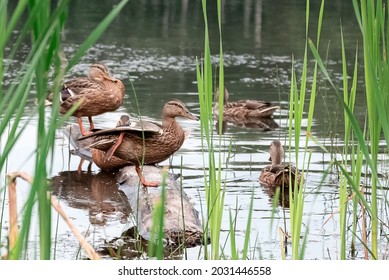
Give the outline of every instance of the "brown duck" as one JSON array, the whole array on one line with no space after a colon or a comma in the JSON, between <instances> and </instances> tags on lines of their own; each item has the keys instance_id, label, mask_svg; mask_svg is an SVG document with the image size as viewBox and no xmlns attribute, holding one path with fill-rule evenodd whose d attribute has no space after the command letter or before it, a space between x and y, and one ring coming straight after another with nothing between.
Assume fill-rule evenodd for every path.
<instances>
[{"instance_id":1,"label":"brown duck","mask_svg":"<svg viewBox=\"0 0 389 280\"><path fill-rule=\"evenodd\" d=\"M161 131L161 128L155 124L151 122L147 122L135 120L130 121L129 115L122 115L117 123L116 127L111 129L106 129L96 130L92 136L103 135L108 135L110 134L115 135L119 135L119 139L108 151L100 150L95 148L91 148L92 159L94 163L104 171L114 170L132 163L117 157L113 155L114 150L120 145L123 139L125 131L130 131L142 133L142 130L144 134L153 133L157 133ZM78 139L78 140L87 139L88 137Z\"/></svg>"},{"instance_id":2,"label":"brown duck","mask_svg":"<svg viewBox=\"0 0 389 280\"><path fill-rule=\"evenodd\" d=\"M84 128L82 122L82 117L87 115L90 125L90 131L94 129L94 125L92 120L92 116L100 115L106 112L114 111L120 107L123 102L125 94L125 89L123 83L118 79L111 77L109 74L106 66L102 64L94 64L90 66L88 77L81 77L70 80L63 84L60 94L60 113L64 114L76 104L80 104L72 115L78 117L78 122L82 135L86 135L88 132ZM48 99L48 104L50 104L52 100L52 95Z\"/></svg>"},{"instance_id":3,"label":"brown duck","mask_svg":"<svg viewBox=\"0 0 389 280\"><path fill-rule=\"evenodd\" d=\"M244 122L244 119L263 118L270 118L276 110L280 108L279 106L274 106L272 103L263 101L255 100L240 100L232 102L229 101L229 92L225 87L224 92L224 100L223 119L226 121L237 119ZM218 102L219 98L219 88L215 95L215 104L213 109L214 117L218 118L219 114L219 106Z\"/></svg>"},{"instance_id":4,"label":"brown duck","mask_svg":"<svg viewBox=\"0 0 389 280\"><path fill-rule=\"evenodd\" d=\"M271 187L286 187L293 186L296 179L299 186L300 185L301 177L301 172L294 166L283 162L284 154L284 150L282 145L280 141L276 140L271 143L270 150L270 155L271 165L264 167L260 175L259 179L260 183L266 186Z\"/></svg>"},{"instance_id":5,"label":"brown duck","mask_svg":"<svg viewBox=\"0 0 389 280\"><path fill-rule=\"evenodd\" d=\"M181 147L186 137L186 133L177 122L175 118L180 116L189 119L198 120L186 107L183 102L176 100L171 100L164 105L162 115L162 124L150 122L134 122L128 120L118 121L124 125L120 125L113 129L100 130L89 135L79 138L79 140L85 139L89 137L95 137L91 144L93 161L102 169L106 169L107 164L111 165L110 161L115 157L121 160L124 164L116 166L116 169L124 165L134 164L139 177L143 186L158 186L158 182L147 182L141 172L141 164L156 164L167 159Z\"/></svg>"}]
</instances>

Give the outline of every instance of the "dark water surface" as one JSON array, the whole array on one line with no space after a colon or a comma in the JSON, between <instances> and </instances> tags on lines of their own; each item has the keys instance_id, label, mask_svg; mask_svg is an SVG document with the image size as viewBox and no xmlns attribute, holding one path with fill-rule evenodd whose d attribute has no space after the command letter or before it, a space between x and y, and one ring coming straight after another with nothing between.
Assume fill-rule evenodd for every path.
<instances>
[{"instance_id":1,"label":"dark water surface","mask_svg":"<svg viewBox=\"0 0 389 280\"><path fill-rule=\"evenodd\" d=\"M297 73L301 71L305 40L305 0L280 1L263 0L230 0L223 3L223 42L225 65L225 83L233 100L249 98L270 101L280 105L281 109L274 116L279 127L271 131L264 131L259 128L243 128L229 125L225 134L223 150L227 151L231 139L233 155L224 171L227 179L225 205L222 226L222 244L227 237L229 226L229 212L237 210L237 247L242 250L251 195L254 191L254 209L251 232L251 255L256 258L281 259L279 227L289 232L289 209L279 206L272 215L272 193L258 183L259 172L268 162L268 148L273 139L285 139L288 132L287 124L290 77L293 56L296 61ZM112 127L123 113L135 115L138 111L132 86L135 90L141 116L154 120L160 120L163 103L174 98L181 99L192 113L199 114L195 66L195 59L202 56L204 40L204 28L201 1L178 0L174 1L131 1L96 44L75 68L70 71L69 77L85 75L90 64L99 61L107 65L112 75L123 80L126 87L126 98L122 107L117 111L94 117L95 126ZM63 185L61 190L55 190L61 193L63 207L79 229L88 236L88 240L97 248L101 248L106 240L117 239L129 223L125 197L113 187L110 179L100 175L97 167L92 165L90 174L81 176L76 173L80 158L68 155L69 145L62 132L58 131L51 177L62 175ZM309 144L312 151L310 170L306 180L303 232L309 228L305 259L339 259L340 242L339 235L339 219L336 214L326 223L331 214L338 211L339 203L337 177L335 171L321 184L323 175L334 155L325 153L311 140ZM340 43L340 23L342 24L349 61L353 63L356 46L361 40L351 1L338 1L326 2L320 52L325 53L329 44L328 61L330 73L337 83L341 84ZM182 147L172 158L160 165L170 164L172 173L182 173L185 193L191 196L197 210L205 209L203 166L199 122L179 120L183 127L191 130L191 134ZM68 21L64 36L64 52L69 58L111 8L114 1L71 1ZM342 143L342 110L334 93L330 90L321 89L318 96L313 125L313 132L318 141L331 150ZM35 128L37 115L30 120L26 131L9 158L8 171L23 170L33 174L34 166ZM58 230L57 259L75 259L78 253L78 243L66 226L60 220ZM212 54L218 52L217 16L214 1L209 1L209 16ZM321 1L316 0L311 3L310 37L315 40L317 17ZM29 189L22 184L18 190L18 205L22 206ZM363 121L365 104L361 90L356 105ZM200 247L188 249L188 259L197 259ZM362 258L363 247L359 245L356 258ZM38 230L33 228L31 238L34 244ZM225 254L230 255L229 240L225 248ZM287 256L290 257L291 248L289 243ZM305 139L304 132L300 137L303 144ZM30 105L34 107L34 93ZM68 123L75 123L75 118L71 118ZM86 174L87 163L82 167ZM72 182L67 185L66 177ZM213 56L216 63L219 56ZM325 85L321 77L320 84Z\"/></svg>"}]
</instances>

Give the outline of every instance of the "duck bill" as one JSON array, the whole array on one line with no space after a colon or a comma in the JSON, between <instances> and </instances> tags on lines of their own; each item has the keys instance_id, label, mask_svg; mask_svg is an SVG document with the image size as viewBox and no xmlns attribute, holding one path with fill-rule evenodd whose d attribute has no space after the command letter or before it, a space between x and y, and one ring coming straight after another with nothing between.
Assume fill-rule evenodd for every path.
<instances>
[{"instance_id":1,"label":"duck bill","mask_svg":"<svg viewBox=\"0 0 389 280\"><path fill-rule=\"evenodd\" d=\"M193 120L197 120L195 121L199 120L199 118L191 113L189 112L184 116L187 118Z\"/></svg>"}]
</instances>

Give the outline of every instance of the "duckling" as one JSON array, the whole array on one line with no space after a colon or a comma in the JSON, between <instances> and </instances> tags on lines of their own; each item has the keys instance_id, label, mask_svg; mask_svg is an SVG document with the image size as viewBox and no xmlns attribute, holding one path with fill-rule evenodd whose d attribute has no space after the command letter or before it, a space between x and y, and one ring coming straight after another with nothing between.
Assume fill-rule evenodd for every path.
<instances>
[{"instance_id":1,"label":"duckling","mask_svg":"<svg viewBox=\"0 0 389 280\"><path fill-rule=\"evenodd\" d=\"M167 159L181 147L186 137L186 133L181 127L175 118L179 116L193 120L197 120L197 117L190 113L182 101L178 100L171 100L164 105L162 115L162 124L145 121L135 126L130 125L120 126L113 129L104 130L100 130L89 135L84 136L78 139L82 140L93 136L94 138L90 147L94 150L99 150L105 152L105 158L101 158L103 154L92 153L93 160L101 169L105 169L105 164L110 162L111 156L115 156L128 164L134 164L141 182L144 187L155 187L160 184L157 182L147 182L142 174L140 166L143 164L157 164Z\"/></svg>"},{"instance_id":2,"label":"duckling","mask_svg":"<svg viewBox=\"0 0 389 280\"><path fill-rule=\"evenodd\" d=\"M100 115L106 112L114 111L122 105L125 94L125 88L121 80L114 78L109 75L107 67L103 64L91 64L88 77L83 77L75 78L64 83L60 92L60 113L64 114L76 104L80 104L72 115L77 117L81 133L84 136L94 129L94 124L92 120L92 116ZM82 123L82 117L87 115L90 126L89 131L85 130ZM52 94L47 99L46 104L50 105L52 101Z\"/></svg>"},{"instance_id":3,"label":"duckling","mask_svg":"<svg viewBox=\"0 0 389 280\"><path fill-rule=\"evenodd\" d=\"M301 172L294 166L283 162L284 154L284 149L280 141L274 140L270 146L270 155L271 165L264 167L260 175L259 179L260 183L266 186L271 187L286 187L293 186L296 179L299 186L300 185L301 179Z\"/></svg>"},{"instance_id":4,"label":"duckling","mask_svg":"<svg viewBox=\"0 0 389 280\"><path fill-rule=\"evenodd\" d=\"M263 118L270 118L276 110L280 108L279 106L276 106L269 102L262 101L256 100L240 100L232 102L229 101L229 92L225 87L224 92L224 102L223 119L228 122L230 118L234 123L234 119L237 120L244 121L244 119ZM215 95L215 104L213 109L214 117L217 118L219 117L219 106L218 102L219 98L219 88Z\"/></svg>"}]
</instances>

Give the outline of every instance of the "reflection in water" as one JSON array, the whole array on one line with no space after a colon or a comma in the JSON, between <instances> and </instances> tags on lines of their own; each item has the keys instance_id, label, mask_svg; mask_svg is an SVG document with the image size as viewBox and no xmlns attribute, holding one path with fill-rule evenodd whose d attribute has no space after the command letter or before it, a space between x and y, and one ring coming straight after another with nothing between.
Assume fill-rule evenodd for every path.
<instances>
[{"instance_id":1,"label":"reflection in water","mask_svg":"<svg viewBox=\"0 0 389 280\"><path fill-rule=\"evenodd\" d=\"M279 127L278 123L272 118L243 118L245 119L240 118L228 117L228 118L224 116L223 118L222 127L222 134L224 134L227 130L229 124L233 125L238 127L258 129L262 131L270 131L275 129ZM219 121L216 121L215 125L215 129L218 134L219 132Z\"/></svg>"},{"instance_id":2,"label":"reflection in water","mask_svg":"<svg viewBox=\"0 0 389 280\"><path fill-rule=\"evenodd\" d=\"M127 166L120 173L100 172L96 174L90 171L82 172L78 170L61 172L51 179L53 195L66 202L72 208L86 210L91 224L99 230L105 231L117 222L126 225L126 230L122 231L109 240L104 240L104 244L99 247L98 252L116 258L139 258L147 252L148 242L153 221L154 209L156 203L160 201L161 188L145 188L139 185L139 180L133 166ZM182 258L182 252L185 248L199 245L202 241L202 227L196 211L186 195L177 186L177 177L171 174L171 183L167 183L165 222L164 222L166 245L164 252L166 258ZM144 166L144 171L148 177L152 176L161 177L162 169L154 166ZM182 217L185 216L185 225L182 230ZM123 182L119 185L116 179L120 177ZM180 211L183 205L185 214ZM137 209L133 213L132 209Z\"/></svg>"},{"instance_id":3,"label":"reflection in water","mask_svg":"<svg viewBox=\"0 0 389 280\"><path fill-rule=\"evenodd\" d=\"M148 245L148 241L142 238L137 231L137 227L133 227L124 232L121 237L114 238L97 250L100 254L109 256L115 259L127 259L131 260L142 259L147 259ZM185 252L185 247L181 246L179 247L165 247L163 259L172 260L181 260Z\"/></svg>"},{"instance_id":4,"label":"reflection in water","mask_svg":"<svg viewBox=\"0 0 389 280\"><path fill-rule=\"evenodd\" d=\"M102 172L95 174L89 171L84 172L76 171L62 171L56 176L52 177L52 193L65 202L72 208L86 210L91 224L97 227L95 230L106 232L110 227L114 227L116 222L125 225L126 230L118 232L111 240L104 239L104 243L96 248L97 252L102 255L111 258L139 258L143 252L147 252L147 242L137 234L137 228L129 221L133 220L131 207L125 194L119 190L115 177L115 173L109 172Z\"/></svg>"},{"instance_id":5,"label":"reflection in water","mask_svg":"<svg viewBox=\"0 0 389 280\"><path fill-rule=\"evenodd\" d=\"M263 185L261 185L262 188L265 193L268 194L270 199L272 200L279 198L278 199L278 205L284 208L289 208L289 190L288 188L284 188L276 187L276 188ZM273 205L274 205L274 201L273 201Z\"/></svg>"},{"instance_id":6,"label":"reflection in water","mask_svg":"<svg viewBox=\"0 0 389 280\"><path fill-rule=\"evenodd\" d=\"M95 174L89 171L80 173L77 171L64 171L51 178L52 187L52 191L58 198L66 201L71 208L82 209L89 211L89 220L92 225L102 226L107 225L109 220L119 220L121 224L126 224L131 213L131 208L124 193L118 189L114 174L109 172L102 172Z\"/></svg>"}]
</instances>

